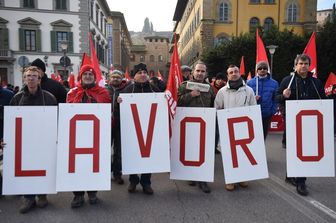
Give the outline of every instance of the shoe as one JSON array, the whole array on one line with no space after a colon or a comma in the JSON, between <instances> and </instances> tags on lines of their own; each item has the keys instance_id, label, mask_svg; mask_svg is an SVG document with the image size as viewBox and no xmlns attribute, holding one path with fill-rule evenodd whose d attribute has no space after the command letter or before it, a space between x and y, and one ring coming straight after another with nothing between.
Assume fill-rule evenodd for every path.
<instances>
[{"instance_id":1,"label":"shoe","mask_svg":"<svg viewBox=\"0 0 336 223\"><path fill-rule=\"evenodd\" d=\"M286 177L285 180L286 182L293 185L293 186L297 186L296 181L297 180L293 177Z\"/></svg>"},{"instance_id":2,"label":"shoe","mask_svg":"<svg viewBox=\"0 0 336 223\"><path fill-rule=\"evenodd\" d=\"M19 209L20 213L22 213L23 214L28 212L35 207L36 203L35 198L31 199L23 198L22 204L21 205Z\"/></svg>"},{"instance_id":3,"label":"shoe","mask_svg":"<svg viewBox=\"0 0 336 223\"><path fill-rule=\"evenodd\" d=\"M122 185L124 184L124 181L121 176L114 176L114 180L117 184Z\"/></svg>"},{"instance_id":4,"label":"shoe","mask_svg":"<svg viewBox=\"0 0 336 223\"><path fill-rule=\"evenodd\" d=\"M229 191L233 191L235 189L235 185L233 184L225 184L225 189Z\"/></svg>"},{"instance_id":5,"label":"shoe","mask_svg":"<svg viewBox=\"0 0 336 223\"><path fill-rule=\"evenodd\" d=\"M248 183L246 182L239 182L239 186L243 188L244 188L248 187Z\"/></svg>"},{"instance_id":6,"label":"shoe","mask_svg":"<svg viewBox=\"0 0 336 223\"><path fill-rule=\"evenodd\" d=\"M40 208L45 208L48 204L47 195L37 195L38 199L36 203L36 205Z\"/></svg>"},{"instance_id":7,"label":"shoe","mask_svg":"<svg viewBox=\"0 0 336 223\"><path fill-rule=\"evenodd\" d=\"M96 193L88 193L89 201L90 204L93 205L97 203L98 203L99 199L97 198Z\"/></svg>"},{"instance_id":8,"label":"shoe","mask_svg":"<svg viewBox=\"0 0 336 223\"><path fill-rule=\"evenodd\" d=\"M128 187L128 192L130 193L134 193L136 191L136 187L137 185L133 183L130 183Z\"/></svg>"},{"instance_id":9,"label":"shoe","mask_svg":"<svg viewBox=\"0 0 336 223\"><path fill-rule=\"evenodd\" d=\"M150 195L152 195L154 192L152 188L150 187L152 186L144 186L143 189L143 193Z\"/></svg>"},{"instance_id":10,"label":"shoe","mask_svg":"<svg viewBox=\"0 0 336 223\"><path fill-rule=\"evenodd\" d=\"M301 184L297 185L296 189L298 193L299 194L303 196L307 196L308 194L308 192L305 184Z\"/></svg>"},{"instance_id":11,"label":"shoe","mask_svg":"<svg viewBox=\"0 0 336 223\"><path fill-rule=\"evenodd\" d=\"M211 191L211 190L207 184L206 182L199 182L199 186L201 190L205 193L210 193Z\"/></svg>"},{"instance_id":12,"label":"shoe","mask_svg":"<svg viewBox=\"0 0 336 223\"><path fill-rule=\"evenodd\" d=\"M221 152L215 148L215 154L220 154Z\"/></svg>"},{"instance_id":13,"label":"shoe","mask_svg":"<svg viewBox=\"0 0 336 223\"><path fill-rule=\"evenodd\" d=\"M71 204L71 208L77 208L83 206L84 202L84 195L75 195L75 196L72 201Z\"/></svg>"},{"instance_id":14,"label":"shoe","mask_svg":"<svg viewBox=\"0 0 336 223\"><path fill-rule=\"evenodd\" d=\"M188 185L191 186L196 186L196 182L194 181L188 181Z\"/></svg>"}]
</instances>

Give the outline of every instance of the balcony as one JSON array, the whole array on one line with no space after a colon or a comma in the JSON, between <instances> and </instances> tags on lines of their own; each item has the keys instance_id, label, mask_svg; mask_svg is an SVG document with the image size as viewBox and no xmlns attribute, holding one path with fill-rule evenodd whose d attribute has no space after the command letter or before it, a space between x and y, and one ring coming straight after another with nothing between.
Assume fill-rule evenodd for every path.
<instances>
[{"instance_id":1,"label":"balcony","mask_svg":"<svg viewBox=\"0 0 336 223\"><path fill-rule=\"evenodd\" d=\"M11 50L5 49L0 49L0 61L13 61L16 59L13 56L13 52Z\"/></svg>"}]
</instances>

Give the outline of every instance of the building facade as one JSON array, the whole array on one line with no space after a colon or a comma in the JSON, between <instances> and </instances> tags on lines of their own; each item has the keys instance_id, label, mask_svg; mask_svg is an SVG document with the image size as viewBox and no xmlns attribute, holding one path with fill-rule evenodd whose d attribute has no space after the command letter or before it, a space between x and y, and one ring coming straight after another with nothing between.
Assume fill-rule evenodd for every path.
<instances>
[{"instance_id":1,"label":"building facade","mask_svg":"<svg viewBox=\"0 0 336 223\"><path fill-rule=\"evenodd\" d=\"M147 64L148 72L152 75L156 76L158 70L165 77L167 77L169 72L169 46L170 46L169 42L169 38L162 36L155 35L153 36L144 36L144 45L133 45L131 52L131 60L130 65L133 70L133 66L141 62Z\"/></svg>"},{"instance_id":2,"label":"building facade","mask_svg":"<svg viewBox=\"0 0 336 223\"><path fill-rule=\"evenodd\" d=\"M321 10L317 11L317 22L318 26L323 26L330 17L332 13L332 9L324 9L326 10Z\"/></svg>"},{"instance_id":3,"label":"building facade","mask_svg":"<svg viewBox=\"0 0 336 223\"><path fill-rule=\"evenodd\" d=\"M108 20L108 25L111 31L108 36L108 40L109 40L112 46L109 58L109 64L113 66L116 70L117 69L125 71L127 66L129 71L130 60L131 54L132 40L125 21L124 15L120 12L112 11Z\"/></svg>"},{"instance_id":4,"label":"building facade","mask_svg":"<svg viewBox=\"0 0 336 223\"><path fill-rule=\"evenodd\" d=\"M110 10L105 0L17 0L1 0L0 7L0 74L3 80L16 86L22 86L22 68L29 65L29 63L38 58L42 59L46 64L46 72L49 76L53 73L59 73L65 80L70 72L77 74L80 67L82 54L89 51L89 33L92 32L93 40L103 73L108 73L107 54L108 42L106 36L106 25ZM64 66L60 63L60 59L64 54L64 50L61 48L62 42L66 42L67 46L66 55L71 61L68 66Z\"/></svg>"},{"instance_id":5,"label":"building facade","mask_svg":"<svg viewBox=\"0 0 336 223\"><path fill-rule=\"evenodd\" d=\"M287 29L292 30L297 34L302 35L306 32L310 32L316 30L316 18L317 0L178 0L175 11L173 20L176 21L174 31L179 35L179 54L181 58L181 64L187 64L191 65L198 60L204 49L211 47L223 41L228 41L234 36L238 36L242 33L249 32L253 32L257 27L261 26L266 30L275 25L281 30Z\"/></svg>"}]
</instances>

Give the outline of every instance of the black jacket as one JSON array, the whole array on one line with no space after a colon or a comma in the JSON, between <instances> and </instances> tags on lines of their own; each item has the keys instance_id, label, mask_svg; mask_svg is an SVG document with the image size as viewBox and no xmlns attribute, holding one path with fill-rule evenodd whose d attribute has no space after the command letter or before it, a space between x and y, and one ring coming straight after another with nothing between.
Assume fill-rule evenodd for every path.
<instances>
[{"instance_id":1,"label":"black jacket","mask_svg":"<svg viewBox=\"0 0 336 223\"><path fill-rule=\"evenodd\" d=\"M47 91L43 90L39 87L36 93L34 94L30 94L27 86L24 86L22 90L15 95L10 102L10 105L15 106L36 106L53 105L57 105L57 103L56 99L52 94Z\"/></svg>"},{"instance_id":2,"label":"black jacket","mask_svg":"<svg viewBox=\"0 0 336 223\"><path fill-rule=\"evenodd\" d=\"M122 92L123 93L145 93L160 92L160 90L158 88L151 84L150 84L148 80L147 82L143 83L139 83L135 82L127 86Z\"/></svg>"},{"instance_id":3,"label":"black jacket","mask_svg":"<svg viewBox=\"0 0 336 223\"><path fill-rule=\"evenodd\" d=\"M58 82L52 79L48 78L46 74L44 74L41 80L41 88L49 92L53 95L54 95L57 100L57 103L65 103L66 101L67 92L64 86Z\"/></svg>"}]
</instances>

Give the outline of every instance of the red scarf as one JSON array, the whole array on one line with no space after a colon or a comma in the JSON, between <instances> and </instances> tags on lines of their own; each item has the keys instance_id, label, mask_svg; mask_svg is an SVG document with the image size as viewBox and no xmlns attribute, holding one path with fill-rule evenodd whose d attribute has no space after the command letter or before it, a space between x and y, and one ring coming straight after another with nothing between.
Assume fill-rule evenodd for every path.
<instances>
[{"instance_id":1,"label":"red scarf","mask_svg":"<svg viewBox=\"0 0 336 223\"><path fill-rule=\"evenodd\" d=\"M85 93L88 98L87 103L92 103L91 99L93 99L98 103L111 103L111 99L108 91L104 88L97 85L91 88L87 89L83 88L83 86L79 84L74 88L69 91L66 102L69 103L82 103L82 100L84 96Z\"/></svg>"}]
</instances>

